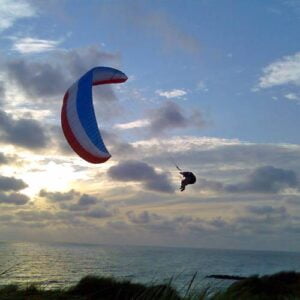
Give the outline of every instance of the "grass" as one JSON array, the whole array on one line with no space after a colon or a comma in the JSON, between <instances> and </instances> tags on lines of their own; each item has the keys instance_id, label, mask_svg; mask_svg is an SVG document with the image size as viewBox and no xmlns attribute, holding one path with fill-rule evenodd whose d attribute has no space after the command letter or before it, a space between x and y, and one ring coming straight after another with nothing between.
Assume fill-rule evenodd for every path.
<instances>
[{"instance_id":1,"label":"grass","mask_svg":"<svg viewBox=\"0 0 300 300\"><path fill-rule=\"evenodd\" d=\"M180 295L172 286L172 280L167 284L161 284L145 285L128 281L107 277L87 276L83 278L75 285L69 288L52 290L46 290L36 285L29 285L25 288L21 288L16 285L8 285L0 289L0 299L7 300L65 300L119 300L197 300L223 300L227 299L238 300L265 300L270 299L274 300L295 299L300 299L300 273L294 272L282 272L271 275L261 276L254 276L236 281L223 291L213 292L213 287L206 288L199 291L193 287L196 276L196 273L187 285L186 291Z\"/></svg>"}]
</instances>

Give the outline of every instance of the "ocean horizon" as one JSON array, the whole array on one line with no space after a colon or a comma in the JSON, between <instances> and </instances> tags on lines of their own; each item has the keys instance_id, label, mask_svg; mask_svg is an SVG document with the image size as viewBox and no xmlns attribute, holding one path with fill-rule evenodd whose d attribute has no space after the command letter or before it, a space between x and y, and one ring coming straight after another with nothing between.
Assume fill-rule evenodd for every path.
<instances>
[{"instance_id":1,"label":"ocean horizon","mask_svg":"<svg viewBox=\"0 0 300 300\"><path fill-rule=\"evenodd\" d=\"M208 286L221 287L226 286L233 282L229 280L209 279L205 277L214 274L223 274L239 276L262 275L271 274L282 271L300 271L300 253L284 251L250 250L197 248L177 247L129 245L111 245L46 242L0 241L0 287L12 283L23 285L35 283L46 289L68 287L75 284L83 277L87 275L94 275L124 279L147 284L172 282L173 286L179 290L184 290L196 273L195 285L201 289Z\"/></svg>"}]
</instances>

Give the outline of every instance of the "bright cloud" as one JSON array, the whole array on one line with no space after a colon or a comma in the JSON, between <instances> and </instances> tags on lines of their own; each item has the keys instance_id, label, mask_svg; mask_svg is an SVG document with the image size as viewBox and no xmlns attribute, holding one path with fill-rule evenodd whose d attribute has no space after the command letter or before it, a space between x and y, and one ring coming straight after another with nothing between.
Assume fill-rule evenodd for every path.
<instances>
[{"instance_id":1,"label":"bright cloud","mask_svg":"<svg viewBox=\"0 0 300 300\"><path fill-rule=\"evenodd\" d=\"M0 0L0 31L4 30L12 26L19 19L23 18L32 17L36 15L36 11L35 9L29 2L21 0Z\"/></svg>"},{"instance_id":2,"label":"bright cloud","mask_svg":"<svg viewBox=\"0 0 300 300\"><path fill-rule=\"evenodd\" d=\"M158 90L157 89L156 94L157 94L163 97L165 97L169 99L172 98L178 98L183 96L187 94L187 92L185 90L181 89L175 89L166 91Z\"/></svg>"},{"instance_id":3,"label":"bright cloud","mask_svg":"<svg viewBox=\"0 0 300 300\"><path fill-rule=\"evenodd\" d=\"M293 93L289 93L283 96L286 98L286 99L298 102L300 99L300 98L297 94Z\"/></svg>"},{"instance_id":4,"label":"bright cloud","mask_svg":"<svg viewBox=\"0 0 300 300\"><path fill-rule=\"evenodd\" d=\"M117 124L114 126L115 128L123 130L130 129L138 128L148 126L150 123L150 121L146 119L141 119L143 120L138 120L131 122L119 124Z\"/></svg>"},{"instance_id":5,"label":"bright cloud","mask_svg":"<svg viewBox=\"0 0 300 300\"><path fill-rule=\"evenodd\" d=\"M269 65L263 69L263 76L260 77L258 87L261 88L269 88L274 86L278 86L287 84L291 84L299 86L300 84L300 52L296 53L296 54L282 58L282 59L274 62Z\"/></svg>"},{"instance_id":6,"label":"bright cloud","mask_svg":"<svg viewBox=\"0 0 300 300\"><path fill-rule=\"evenodd\" d=\"M208 137L183 136L182 136L180 137L174 137L166 139L162 139L154 138L147 140L138 141L133 143L134 146L142 148L151 152L156 148L162 144L164 145L164 149L169 152L177 152L191 150L210 150L218 148L222 148L225 146L235 146L241 145L247 143L242 142L237 139L228 139Z\"/></svg>"},{"instance_id":7,"label":"bright cloud","mask_svg":"<svg viewBox=\"0 0 300 300\"><path fill-rule=\"evenodd\" d=\"M55 50L60 42L61 41L48 40L40 39L36 39L28 37L26 38L22 38L16 41L15 42L12 48L12 49L16 51L24 54L31 53L39 53L44 52L51 51Z\"/></svg>"}]
</instances>

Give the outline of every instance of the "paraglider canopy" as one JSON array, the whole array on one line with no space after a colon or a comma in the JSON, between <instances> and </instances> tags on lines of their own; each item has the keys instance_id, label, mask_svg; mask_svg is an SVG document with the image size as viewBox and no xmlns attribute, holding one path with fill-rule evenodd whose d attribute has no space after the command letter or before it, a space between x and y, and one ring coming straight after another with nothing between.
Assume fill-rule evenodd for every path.
<instances>
[{"instance_id":1,"label":"paraglider canopy","mask_svg":"<svg viewBox=\"0 0 300 300\"><path fill-rule=\"evenodd\" d=\"M108 160L111 156L104 143L100 132L98 126L94 110L92 92L92 86L95 85L119 83L125 82L128 78L124 73L116 69L108 67L96 67L90 70L75 82L66 92L64 96L61 114L61 119L62 129L66 139L74 151L82 158L91 163L103 163Z\"/></svg>"}]
</instances>

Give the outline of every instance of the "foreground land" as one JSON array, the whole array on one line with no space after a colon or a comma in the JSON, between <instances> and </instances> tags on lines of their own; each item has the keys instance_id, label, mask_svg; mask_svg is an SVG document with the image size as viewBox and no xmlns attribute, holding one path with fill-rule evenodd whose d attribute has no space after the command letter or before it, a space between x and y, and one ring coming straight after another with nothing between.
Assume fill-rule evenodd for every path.
<instances>
[{"instance_id":1,"label":"foreground land","mask_svg":"<svg viewBox=\"0 0 300 300\"><path fill-rule=\"evenodd\" d=\"M201 291L197 290L197 287L193 287L195 277L187 285L186 291L180 295L170 284L152 285L145 285L133 283L129 281L122 281L111 278L107 278L91 276L84 277L74 286L67 289L53 290L44 290L35 285L30 285L22 289L16 285L8 285L0 289L0 299L7 300L23 299L34 300L62 299L67 300L119 300L139 300L146 299L163 300L167 299L174 300L202 300L210 299L214 300L231 299L235 300L250 299L270 299L274 300L291 299L300 299L300 273L294 272L281 272L272 275L262 276L253 276L246 278L239 278L225 290L216 292L213 287L209 287Z\"/></svg>"}]
</instances>

